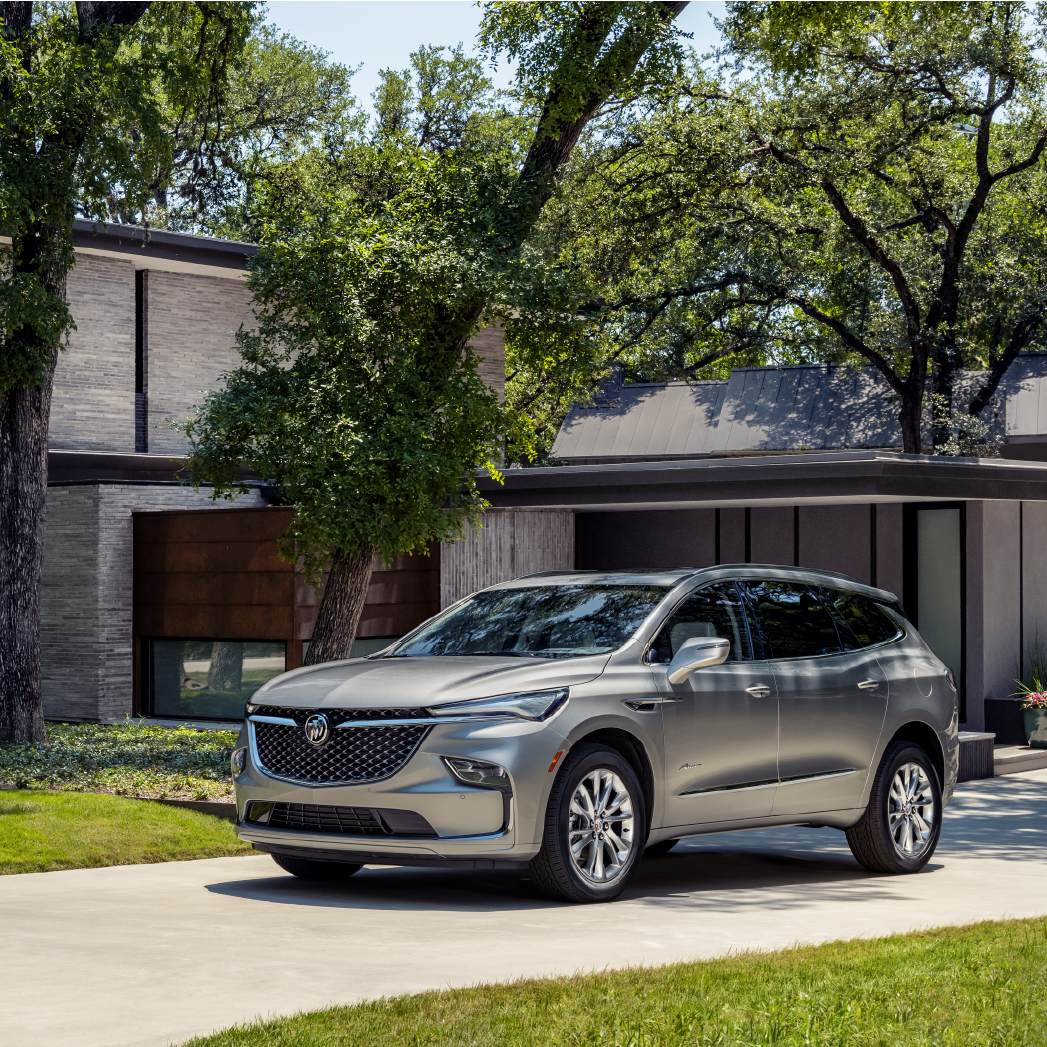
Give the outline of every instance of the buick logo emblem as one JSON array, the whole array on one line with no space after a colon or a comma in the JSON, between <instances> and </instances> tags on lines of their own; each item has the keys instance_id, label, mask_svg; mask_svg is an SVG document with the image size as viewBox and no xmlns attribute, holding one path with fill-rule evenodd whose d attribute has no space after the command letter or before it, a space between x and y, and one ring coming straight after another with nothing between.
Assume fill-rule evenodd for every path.
<instances>
[{"instance_id":1,"label":"buick logo emblem","mask_svg":"<svg viewBox=\"0 0 1047 1047\"><path fill-rule=\"evenodd\" d=\"M326 716L321 713L317 713L309 716L305 722L304 729L306 738L309 742L317 745L321 744L327 740L329 733L329 722Z\"/></svg>"}]
</instances>

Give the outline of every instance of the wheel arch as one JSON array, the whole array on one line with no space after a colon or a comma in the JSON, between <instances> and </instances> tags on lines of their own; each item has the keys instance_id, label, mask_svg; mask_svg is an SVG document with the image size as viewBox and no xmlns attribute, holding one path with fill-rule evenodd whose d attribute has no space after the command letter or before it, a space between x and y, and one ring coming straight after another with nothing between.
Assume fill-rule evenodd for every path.
<instances>
[{"instance_id":1,"label":"wheel arch","mask_svg":"<svg viewBox=\"0 0 1047 1047\"><path fill-rule=\"evenodd\" d=\"M620 728L602 728L585 735L572 743L572 748L583 743L596 743L618 752L630 765L637 775L644 793L646 821L645 832L649 833L653 820L653 811L655 799L654 773L650 758L644 746L635 736Z\"/></svg>"},{"instance_id":2,"label":"wheel arch","mask_svg":"<svg viewBox=\"0 0 1047 1047\"><path fill-rule=\"evenodd\" d=\"M941 741L936 731L929 725L922 721L910 721L897 729L889 741L888 746L896 741L908 741L918 745L925 751L930 758L938 776L940 790L944 792L946 787L945 774L945 755Z\"/></svg>"}]
</instances>

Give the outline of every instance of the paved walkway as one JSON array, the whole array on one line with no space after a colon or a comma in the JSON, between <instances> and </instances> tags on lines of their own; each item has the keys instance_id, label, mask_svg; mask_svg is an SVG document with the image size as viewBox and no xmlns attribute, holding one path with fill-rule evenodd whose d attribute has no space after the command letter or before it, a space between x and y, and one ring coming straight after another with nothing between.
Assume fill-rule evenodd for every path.
<instances>
[{"instance_id":1,"label":"paved walkway","mask_svg":"<svg viewBox=\"0 0 1047 1047\"><path fill-rule=\"evenodd\" d=\"M778 829L689 840L666 857L648 860L624 898L613 905L571 907L536 899L518 877L422 870L366 869L342 886L304 884L283 873L265 856L0 877L0 1046L5 1047L161 1047L244 1020L372 997L506 979L716 956L732 951L895 932L989 918L1041 915L1047 908L1041 888L1047 860L1047 769L962 786L947 814L941 845L925 872L915 877L880 877L865 873L852 861L841 833L831 830Z\"/></svg>"}]
</instances>

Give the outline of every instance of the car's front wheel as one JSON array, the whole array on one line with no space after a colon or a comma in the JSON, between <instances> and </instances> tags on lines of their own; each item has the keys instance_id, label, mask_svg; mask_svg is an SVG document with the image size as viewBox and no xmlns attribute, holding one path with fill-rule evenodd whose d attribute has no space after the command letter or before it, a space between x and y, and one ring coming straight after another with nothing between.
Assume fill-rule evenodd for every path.
<instances>
[{"instance_id":1,"label":"car's front wheel","mask_svg":"<svg viewBox=\"0 0 1047 1047\"><path fill-rule=\"evenodd\" d=\"M573 902L598 902L614 900L628 885L642 856L647 829L643 792L634 770L618 752L597 745L583 744L570 752L553 785L546 813L542 849L530 864L532 879L543 892L552 897Z\"/></svg>"},{"instance_id":2,"label":"car's front wheel","mask_svg":"<svg viewBox=\"0 0 1047 1047\"><path fill-rule=\"evenodd\" d=\"M936 848L941 828L942 799L937 774L930 759L924 750L910 742L898 741L889 746L882 759L872 786L869 805L861 820L846 831L847 841L856 860L870 871L896 874L917 872L925 866Z\"/></svg>"},{"instance_id":3,"label":"car's front wheel","mask_svg":"<svg viewBox=\"0 0 1047 1047\"><path fill-rule=\"evenodd\" d=\"M286 871L300 878L321 881L334 881L346 879L361 869L363 865L344 862L306 859L279 854L272 854L273 861Z\"/></svg>"}]
</instances>

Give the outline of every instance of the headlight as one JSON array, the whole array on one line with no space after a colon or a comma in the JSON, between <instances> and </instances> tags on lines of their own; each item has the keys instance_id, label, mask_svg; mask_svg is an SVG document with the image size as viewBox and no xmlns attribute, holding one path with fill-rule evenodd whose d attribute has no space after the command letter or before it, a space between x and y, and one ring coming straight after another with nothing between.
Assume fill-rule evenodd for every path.
<instances>
[{"instance_id":1,"label":"headlight","mask_svg":"<svg viewBox=\"0 0 1047 1047\"><path fill-rule=\"evenodd\" d=\"M534 721L546 721L565 705L569 696L568 687L555 690L535 692L460 702L432 707L427 711L433 716L493 718L492 716L514 717Z\"/></svg>"},{"instance_id":2,"label":"headlight","mask_svg":"<svg viewBox=\"0 0 1047 1047\"><path fill-rule=\"evenodd\" d=\"M954 673L950 668L946 668L945 673L947 681L951 689L955 692L957 691L957 685Z\"/></svg>"},{"instance_id":3,"label":"headlight","mask_svg":"<svg viewBox=\"0 0 1047 1047\"><path fill-rule=\"evenodd\" d=\"M465 758L449 757L442 758L456 779L466 784L487 788L509 789L510 785L508 773L503 767L489 762Z\"/></svg>"},{"instance_id":4,"label":"headlight","mask_svg":"<svg viewBox=\"0 0 1047 1047\"><path fill-rule=\"evenodd\" d=\"M246 748L237 748L231 755L231 767L233 776L236 777L243 773L246 765Z\"/></svg>"}]
</instances>

